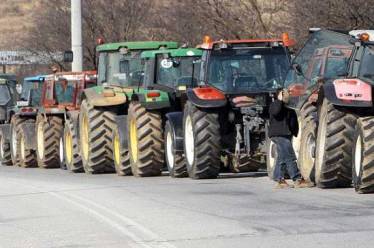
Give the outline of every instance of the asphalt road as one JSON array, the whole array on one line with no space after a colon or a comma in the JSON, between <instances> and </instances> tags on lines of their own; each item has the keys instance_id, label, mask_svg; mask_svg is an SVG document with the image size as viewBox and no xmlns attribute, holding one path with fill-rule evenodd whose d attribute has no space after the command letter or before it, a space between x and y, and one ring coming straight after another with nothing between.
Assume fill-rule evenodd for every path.
<instances>
[{"instance_id":1,"label":"asphalt road","mask_svg":"<svg viewBox=\"0 0 374 248\"><path fill-rule=\"evenodd\" d=\"M150 178L119 177L113 174L99 175L73 174L60 170L25 169L0 166L0 247L69 247L203 247L231 247L296 247L300 248L315 247L374 247L374 195L358 195L351 189L322 190L317 188L276 190L266 176L259 174L249 174L240 176L226 175L221 179L196 181L188 179L172 179L166 176Z\"/></svg>"}]
</instances>

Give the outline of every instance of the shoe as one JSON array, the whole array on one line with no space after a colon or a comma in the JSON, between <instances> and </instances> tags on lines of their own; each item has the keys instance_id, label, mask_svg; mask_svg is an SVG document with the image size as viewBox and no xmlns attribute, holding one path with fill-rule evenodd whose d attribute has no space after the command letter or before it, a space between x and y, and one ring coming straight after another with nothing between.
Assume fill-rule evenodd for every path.
<instances>
[{"instance_id":1,"label":"shoe","mask_svg":"<svg viewBox=\"0 0 374 248\"><path fill-rule=\"evenodd\" d=\"M275 189L281 189L292 188L292 185L290 185L283 179L278 181L276 187L275 185Z\"/></svg>"},{"instance_id":2,"label":"shoe","mask_svg":"<svg viewBox=\"0 0 374 248\"><path fill-rule=\"evenodd\" d=\"M314 187L314 184L303 179L296 179L298 180L294 181L294 187L297 188L307 188Z\"/></svg>"}]
</instances>

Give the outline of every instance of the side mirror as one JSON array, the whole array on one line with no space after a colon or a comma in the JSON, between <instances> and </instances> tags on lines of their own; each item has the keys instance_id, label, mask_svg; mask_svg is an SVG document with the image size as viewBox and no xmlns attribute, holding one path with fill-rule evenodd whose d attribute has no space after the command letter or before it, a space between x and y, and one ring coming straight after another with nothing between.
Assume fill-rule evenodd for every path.
<instances>
[{"instance_id":1,"label":"side mirror","mask_svg":"<svg viewBox=\"0 0 374 248\"><path fill-rule=\"evenodd\" d=\"M19 95L22 93L22 84L16 84L16 90Z\"/></svg>"},{"instance_id":2,"label":"side mirror","mask_svg":"<svg viewBox=\"0 0 374 248\"><path fill-rule=\"evenodd\" d=\"M68 63L72 63L73 61L74 56L72 51L65 51L63 55L63 62Z\"/></svg>"},{"instance_id":3,"label":"side mirror","mask_svg":"<svg viewBox=\"0 0 374 248\"><path fill-rule=\"evenodd\" d=\"M298 97L304 95L306 91L306 89L304 85L299 83L295 83L297 84L293 84L288 87L288 90L290 97Z\"/></svg>"}]
</instances>

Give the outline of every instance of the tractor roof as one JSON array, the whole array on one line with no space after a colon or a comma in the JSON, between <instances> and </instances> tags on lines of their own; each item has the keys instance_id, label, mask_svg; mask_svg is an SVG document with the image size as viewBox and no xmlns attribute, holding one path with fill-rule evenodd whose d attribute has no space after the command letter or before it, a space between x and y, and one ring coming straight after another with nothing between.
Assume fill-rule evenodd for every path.
<instances>
[{"instance_id":1,"label":"tractor roof","mask_svg":"<svg viewBox=\"0 0 374 248\"><path fill-rule=\"evenodd\" d=\"M147 51L142 52L141 57L142 58L153 58L157 56L155 55L162 54L167 54L172 57L187 57L198 56L202 56L202 51L201 49L191 48L181 48L177 49L167 49Z\"/></svg>"},{"instance_id":2,"label":"tractor roof","mask_svg":"<svg viewBox=\"0 0 374 248\"><path fill-rule=\"evenodd\" d=\"M198 46L198 48L206 50L210 50L217 47L221 44L226 44L236 46L234 45L240 46L238 45L243 45L248 44L248 46L257 46L262 45L265 43L276 43L276 42L280 43L284 42L280 39L254 39L252 40L223 40L204 43Z\"/></svg>"},{"instance_id":3,"label":"tractor roof","mask_svg":"<svg viewBox=\"0 0 374 248\"><path fill-rule=\"evenodd\" d=\"M36 76L28 77L24 78L24 82L40 82L44 81L44 80L46 76L44 75L38 75Z\"/></svg>"},{"instance_id":4,"label":"tractor roof","mask_svg":"<svg viewBox=\"0 0 374 248\"><path fill-rule=\"evenodd\" d=\"M0 73L0 78L3 79L7 80L16 81L16 75L12 74L6 74Z\"/></svg>"},{"instance_id":5,"label":"tractor roof","mask_svg":"<svg viewBox=\"0 0 374 248\"><path fill-rule=\"evenodd\" d=\"M168 49L178 48L178 43L176 42L164 41L141 41L137 42L127 42L111 43L100 45L97 47L97 51L100 52L118 51L122 48L126 48L130 50L153 50L161 48L159 47L164 47Z\"/></svg>"},{"instance_id":6,"label":"tractor roof","mask_svg":"<svg viewBox=\"0 0 374 248\"><path fill-rule=\"evenodd\" d=\"M46 76L46 80L53 80L57 81L61 79L64 79L74 81L82 80L83 79L87 81L96 80L97 76L97 72L95 71L84 71L80 72L61 72L54 74L53 74Z\"/></svg>"}]
</instances>

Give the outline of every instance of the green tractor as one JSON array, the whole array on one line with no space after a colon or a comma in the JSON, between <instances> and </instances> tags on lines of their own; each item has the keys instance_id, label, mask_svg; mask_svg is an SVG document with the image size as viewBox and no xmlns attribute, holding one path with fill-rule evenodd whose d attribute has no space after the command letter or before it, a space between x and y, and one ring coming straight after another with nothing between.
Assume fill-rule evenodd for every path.
<instances>
[{"instance_id":1,"label":"green tractor","mask_svg":"<svg viewBox=\"0 0 374 248\"><path fill-rule=\"evenodd\" d=\"M136 92L134 92L127 116L123 116L122 120L117 123L118 128L114 130L113 143L113 158L118 174L122 175L131 174L142 177L160 175L164 166L165 159L164 150L166 153L166 163L171 176L174 177L181 177L188 176L183 154L183 148L173 147L172 139L176 137L175 132L181 131L172 129L170 122L174 122L182 113L187 98L186 94L186 90L197 83L197 78L193 76L198 74L199 68L194 68L194 63L201 58L202 51L198 49L188 48L148 51L143 52L141 56L144 67L143 89ZM166 147L164 149L164 139L166 143ZM148 97L143 98L144 94Z\"/></svg>"},{"instance_id":2,"label":"green tractor","mask_svg":"<svg viewBox=\"0 0 374 248\"><path fill-rule=\"evenodd\" d=\"M79 120L80 152L82 152L82 163L85 172L91 174L112 172L116 169L113 165L113 144L119 140L112 140L113 130L124 131L115 126L123 127L130 107L131 110L139 109L138 105L130 105L130 100L142 102L146 105L150 106L158 102L163 102L168 103L168 95L159 91L154 91L150 92L140 87L143 80L143 67L140 56L142 52L146 50L167 49L173 49L178 47L178 43L174 42L166 42L147 41L143 42L127 42L104 44L97 47L97 51L99 54L98 77L98 86L91 88L85 90L82 96L81 110ZM118 174L131 174L131 170L127 165L130 159L127 150L123 150L121 154L121 166L117 170Z\"/></svg>"}]
</instances>

